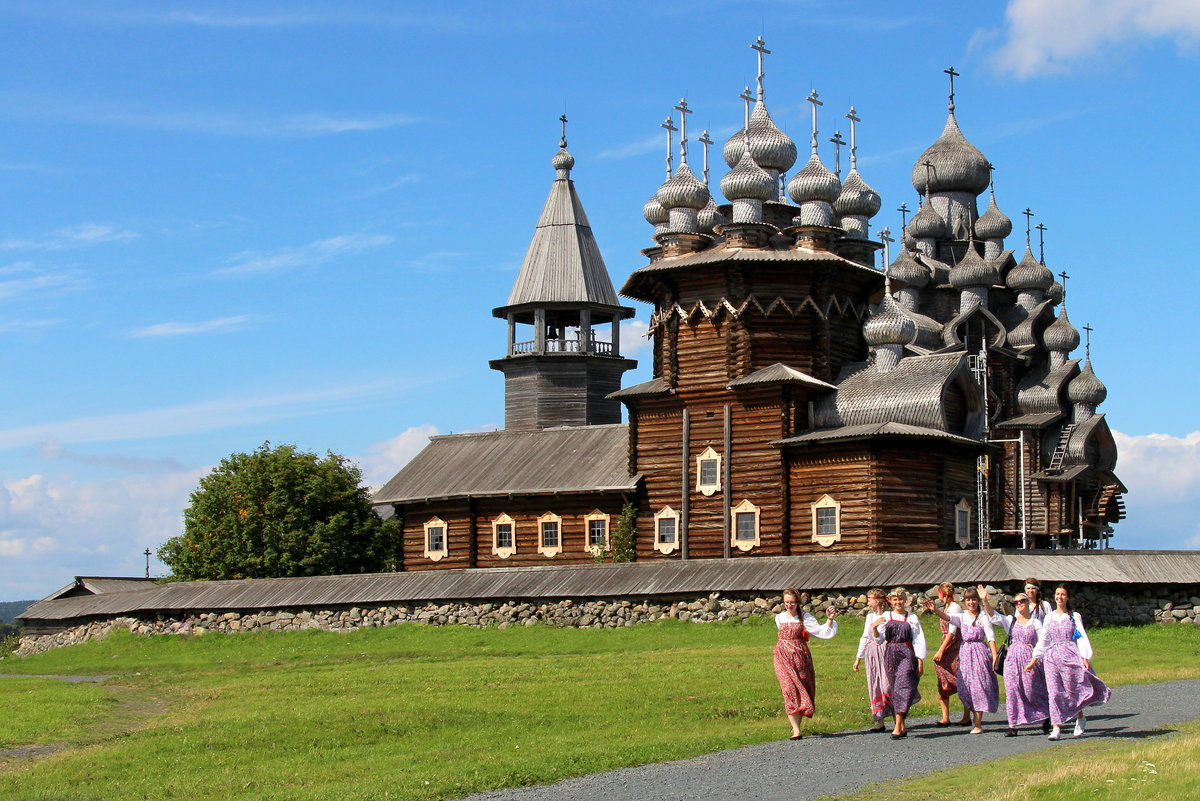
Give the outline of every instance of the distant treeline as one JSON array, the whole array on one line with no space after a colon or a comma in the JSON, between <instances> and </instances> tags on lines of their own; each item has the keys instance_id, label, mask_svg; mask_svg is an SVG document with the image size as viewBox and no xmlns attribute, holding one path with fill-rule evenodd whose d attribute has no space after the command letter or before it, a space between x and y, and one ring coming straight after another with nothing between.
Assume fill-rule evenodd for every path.
<instances>
[{"instance_id":1,"label":"distant treeline","mask_svg":"<svg viewBox=\"0 0 1200 801\"><path fill-rule=\"evenodd\" d=\"M14 622L16 617L33 603L33 601L12 601L8 602L0 602L0 623L10 623Z\"/></svg>"}]
</instances>

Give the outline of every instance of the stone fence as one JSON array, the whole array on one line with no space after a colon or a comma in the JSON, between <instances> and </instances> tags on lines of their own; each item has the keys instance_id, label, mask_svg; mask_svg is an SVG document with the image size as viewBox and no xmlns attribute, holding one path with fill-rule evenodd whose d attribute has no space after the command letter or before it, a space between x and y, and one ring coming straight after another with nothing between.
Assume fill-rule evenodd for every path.
<instances>
[{"instance_id":1,"label":"stone fence","mask_svg":"<svg viewBox=\"0 0 1200 801\"><path fill-rule=\"evenodd\" d=\"M229 633L265 631L293 631L315 629L338 632L406 623L508 628L517 625L589 628L618 628L668 618L699 623L773 615L782 610L781 596L750 593L712 593L696 596L634 596L605 599L514 600L481 602L462 601L307 609L285 609L193 612L181 615L148 615L66 620L51 626L43 624L30 628L20 641L17 655L28 655L105 636L113 629L126 629L138 635ZM1074 587L1073 607L1082 614L1086 626L1159 623L1200 625L1200 585L1131 585L1095 584ZM803 609L823 618L826 607L833 605L842 615L863 616L866 608L865 588L800 593ZM993 604L1006 609L1013 594L1024 588L1016 582L987 587ZM934 587L923 592L924 597L937 598ZM1046 585L1046 596L1053 596L1053 585Z\"/></svg>"}]
</instances>

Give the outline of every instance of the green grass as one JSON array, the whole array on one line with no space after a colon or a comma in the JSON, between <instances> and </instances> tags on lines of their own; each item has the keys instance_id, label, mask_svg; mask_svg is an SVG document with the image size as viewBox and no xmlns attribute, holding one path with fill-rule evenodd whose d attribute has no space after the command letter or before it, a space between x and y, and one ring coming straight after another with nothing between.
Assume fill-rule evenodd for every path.
<instances>
[{"instance_id":1,"label":"green grass","mask_svg":"<svg viewBox=\"0 0 1200 801\"><path fill-rule=\"evenodd\" d=\"M743 624L657 623L613 631L514 627L506 630L402 626L340 634L317 632L143 638L121 633L104 640L0 664L0 673L110 675L104 684L70 684L44 679L0 679L0 747L58 743L62 750L36 759L0 759L0 799L230 799L428 799L457 797L485 789L543 782L624 766L684 757L778 738L788 731L769 657L775 634L771 620ZM1200 630L1182 626L1096 630L1097 670L1113 684L1200 676ZM832 731L867 725L864 674L849 671L861 624L851 620L835 640L812 643L818 679L818 712L809 730ZM915 714L932 714L932 702L919 706Z\"/></svg>"}]
</instances>

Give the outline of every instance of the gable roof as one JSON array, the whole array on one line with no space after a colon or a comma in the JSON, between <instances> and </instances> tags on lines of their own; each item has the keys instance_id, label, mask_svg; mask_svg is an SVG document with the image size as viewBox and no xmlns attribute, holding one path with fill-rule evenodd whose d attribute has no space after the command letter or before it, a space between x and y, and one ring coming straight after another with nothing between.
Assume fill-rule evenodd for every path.
<instances>
[{"instance_id":1,"label":"gable roof","mask_svg":"<svg viewBox=\"0 0 1200 801\"><path fill-rule=\"evenodd\" d=\"M628 426L623 424L552 428L530 431L500 431L431 437L428 445L376 493L372 501L375 505L419 502L444 498L583 492L620 492L634 489L640 477L628 473Z\"/></svg>"},{"instance_id":2,"label":"gable roof","mask_svg":"<svg viewBox=\"0 0 1200 801\"><path fill-rule=\"evenodd\" d=\"M732 381L726 386L730 388L761 385L792 383L798 384L819 390L835 390L835 386L812 376L802 371L781 363L776 363Z\"/></svg>"},{"instance_id":3,"label":"gable roof","mask_svg":"<svg viewBox=\"0 0 1200 801\"><path fill-rule=\"evenodd\" d=\"M899 437L913 437L943 440L980 449L988 447L984 442L944 431L924 427L893 422L884 422L815 430L773 442L774 445L800 445L818 442L824 443L878 438Z\"/></svg>"}]
</instances>

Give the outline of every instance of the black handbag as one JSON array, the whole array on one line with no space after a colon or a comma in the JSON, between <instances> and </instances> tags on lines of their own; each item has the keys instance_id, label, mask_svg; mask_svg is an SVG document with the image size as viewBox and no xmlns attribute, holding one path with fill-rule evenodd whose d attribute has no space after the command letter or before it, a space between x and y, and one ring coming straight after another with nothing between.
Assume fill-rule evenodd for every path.
<instances>
[{"instance_id":1,"label":"black handbag","mask_svg":"<svg viewBox=\"0 0 1200 801\"><path fill-rule=\"evenodd\" d=\"M1004 665L1008 651L1008 644L1007 642L999 649L994 669L997 675L1003 675Z\"/></svg>"}]
</instances>

